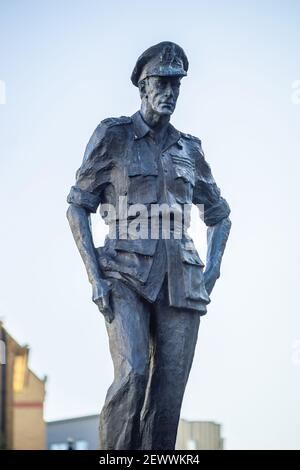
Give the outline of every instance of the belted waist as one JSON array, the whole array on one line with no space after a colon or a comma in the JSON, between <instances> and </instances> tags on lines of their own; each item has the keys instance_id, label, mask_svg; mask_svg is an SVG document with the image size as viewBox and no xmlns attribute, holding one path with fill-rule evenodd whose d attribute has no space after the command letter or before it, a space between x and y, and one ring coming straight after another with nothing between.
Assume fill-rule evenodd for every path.
<instances>
[{"instance_id":1,"label":"belted waist","mask_svg":"<svg viewBox=\"0 0 300 470\"><path fill-rule=\"evenodd\" d=\"M180 221L178 217L173 217L171 213L169 217L163 217L163 216L143 218L138 217L134 218L129 218L121 220L112 220L108 222L109 230L109 238L114 239L155 239L182 238L191 224L184 223L183 216Z\"/></svg>"}]
</instances>

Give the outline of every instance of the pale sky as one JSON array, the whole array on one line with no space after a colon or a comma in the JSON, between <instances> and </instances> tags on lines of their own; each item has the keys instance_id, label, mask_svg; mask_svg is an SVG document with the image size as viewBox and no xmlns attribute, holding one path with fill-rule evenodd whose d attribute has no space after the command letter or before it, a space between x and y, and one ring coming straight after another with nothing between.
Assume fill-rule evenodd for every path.
<instances>
[{"instance_id":1,"label":"pale sky","mask_svg":"<svg viewBox=\"0 0 300 470\"><path fill-rule=\"evenodd\" d=\"M104 321L91 299L91 288L66 220L66 197L82 159L85 146L96 125L107 117L133 114L139 107L139 93L130 81L131 72L140 53L157 42L170 39L183 47L190 61L188 77L182 80L181 94L172 121L178 129L200 137L215 178L232 210L232 231L223 261L221 277L215 288L207 315L202 318L195 358L182 409L182 418L198 420L210 420L222 423L226 449L300 449L300 350L299 283L300 279L299 212L300 103L292 95L294 82L300 79L300 2L270 0L150 1L55 0L35 1L0 0L0 78L6 89L6 104L0 104L1 232L0 313L8 330L18 341L31 346L30 366L39 376L47 375L46 418L51 420L100 412L107 389L112 380L112 369ZM195 219L191 233L201 255L205 259L205 227ZM94 219L97 242L101 243L106 229L97 215Z\"/></svg>"}]
</instances>

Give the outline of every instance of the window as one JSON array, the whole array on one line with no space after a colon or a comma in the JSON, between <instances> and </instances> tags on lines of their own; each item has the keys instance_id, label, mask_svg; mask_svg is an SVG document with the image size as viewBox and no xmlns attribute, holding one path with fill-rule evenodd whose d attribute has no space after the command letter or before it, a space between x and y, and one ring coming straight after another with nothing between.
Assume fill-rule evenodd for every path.
<instances>
[{"instance_id":1,"label":"window","mask_svg":"<svg viewBox=\"0 0 300 470\"><path fill-rule=\"evenodd\" d=\"M88 442L84 440L76 440L78 441L73 441L72 446L74 450L88 450L89 446L88 447ZM50 444L50 450L68 450L69 446L69 444L66 439L66 442Z\"/></svg>"},{"instance_id":2,"label":"window","mask_svg":"<svg viewBox=\"0 0 300 470\"><path fill-rule=\"evenodd\" d=\"M66 450L68 449L68 445L65 441L65 443L58 443L50 444L50 450Z\"/></svg>"},{"instance_id":3,"label":"window","mask_svg":"<svg viewBox=\"0 0 300 470\"><path fill-rule=\"evenodd\" d=\"M195 440L188 440L187 443L187 450L196 450L197 448Z\"/></svg>"},{"instance_id":4,"label":"window","mask_svg":"<svg viewBox=\"0 0 300 470\"><path fill-rule=\"evenodd\" d=\"M88 442L83 440L79 440L75 442L75 449L78 450L88 450Z\"/></svg>"}]
</instances>

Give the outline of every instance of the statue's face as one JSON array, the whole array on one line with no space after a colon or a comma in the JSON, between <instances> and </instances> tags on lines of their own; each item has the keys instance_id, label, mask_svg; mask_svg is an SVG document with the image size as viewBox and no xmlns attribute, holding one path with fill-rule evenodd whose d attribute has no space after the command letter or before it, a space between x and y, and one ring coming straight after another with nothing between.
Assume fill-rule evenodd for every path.
<instances>
[{"instance_id":1,"label":"statue's face","mask_svg":"<svg viewBox=\"0 0 300 470\"><path fill-rule=\"evenodd\" d=\"M148 104L152 109L155 113L162 115L170 115L174 112L179 94L180 90L180 83L181 77L155 76L150 76L145 81L145 85L144 94L148 102Z\"/></svg>"}]
</instances>

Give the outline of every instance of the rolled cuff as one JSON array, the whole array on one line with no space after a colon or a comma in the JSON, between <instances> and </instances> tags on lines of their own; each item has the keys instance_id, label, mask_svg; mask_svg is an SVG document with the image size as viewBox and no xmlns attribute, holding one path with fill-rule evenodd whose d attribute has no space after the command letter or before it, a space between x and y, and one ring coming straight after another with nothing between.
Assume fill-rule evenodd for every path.
<instances>
[{"instance_id":1,"label":"rolled cuff","mask_svg":"<svg viewBox=\"0 0 300 470\"><path fill-rule=\"evenodd\" d=\"M230 208L227 202L224 198L221 197L219 201L211 206L207 209L206 209L204 205L204 221L207 226L211 226L215 225L225 218L229 216L230 212Z\"/></svg>"},{"instance_id":2,"label":"rolled cuff","mask_svg":"<svg viewBox=\"0 0 300 470\"><path fill-rule=\"evenodd\" d=\"M78 206L83 207L89 211L95 213L100 203L100 199L98 195L95 195L89 192L90 191L83 190L76 186L72 186L69 194L67 197L67 202L70 204L74 204Z\"/></svg>"}]
</instances>

